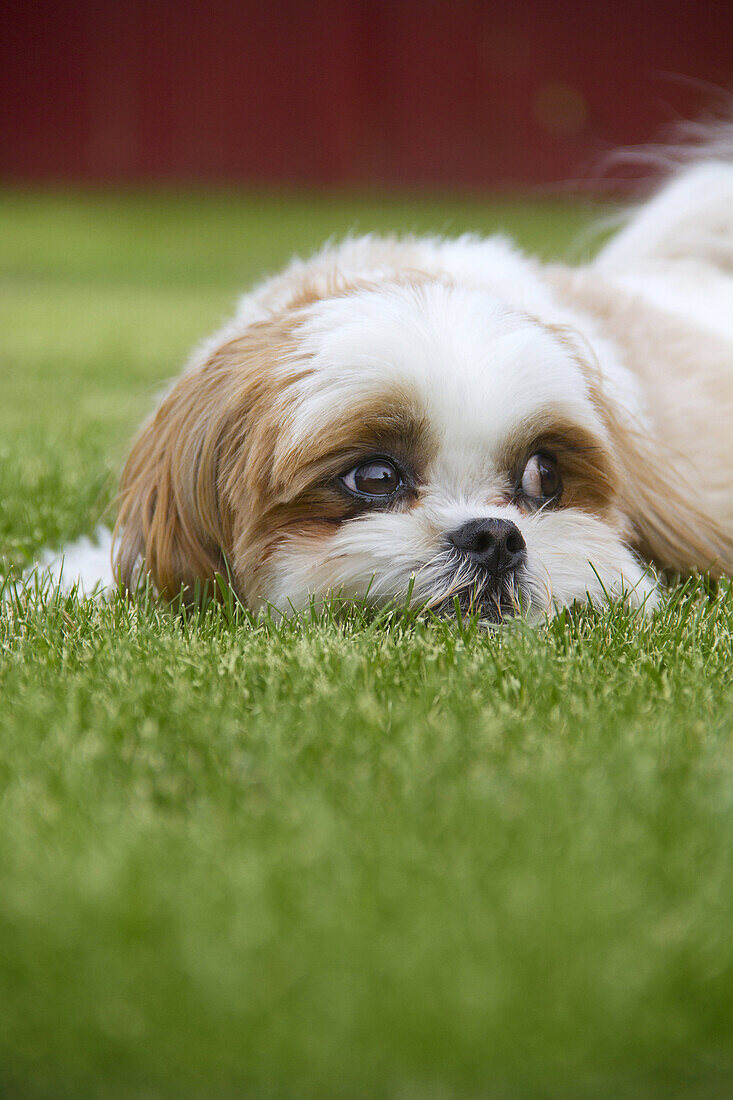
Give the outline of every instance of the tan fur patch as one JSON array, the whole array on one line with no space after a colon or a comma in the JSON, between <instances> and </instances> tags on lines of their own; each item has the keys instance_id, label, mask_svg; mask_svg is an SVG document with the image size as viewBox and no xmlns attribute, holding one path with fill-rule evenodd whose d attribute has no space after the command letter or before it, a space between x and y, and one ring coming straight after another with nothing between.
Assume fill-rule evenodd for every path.
<instances>
[{"instance_id":1,"label":"tan fur patch","mask_svg":"<svg viewBox=\"0 0 733 1100\"><path fill-rule=\"evenodd\" d=\"M182 588L189 593L197 582L212 581L216 572L225 572L240 513L245 506L251 475L268 463L279 428L274 411L278 394L298 377L296 370L276 375L272 368L274 361L287 361L293 349L297 316L256 323L243 335L220 347L203 366L182 374L135 442L121 476L116 541L116 566L121 583L132 586L136 567L141 557L159 592L175 597Z\"/></svg>"},{"instance_id":2,"label":"tan fur patch","mask_svg":"<svg viewBox=\"0 0 733 1100\"><path fill-rule=\"evenodd\" d=\"M653 434L607 396L598 364L578 334L557 326L553 331L583 369L591 397L609 433L620 473L619 502L633 528L632 544L646 558L662 568L685 572L700 570L718 576L733 573L733 491L730 475L729 415L720 413L726 404L733 413L733 366L729 347L713 337L690 329L665 314L601 282L595 272L553 268L548 277L568 303L589 313L618 348L623 361L641 383L654 424Z\"/></svg>"},{"instance_id":3,"label":"tan fur patch","mask_svg":"<svg viewBox=\"0 0 733 1100\"><path fill-rule=\"evenodd\" d=\"M546 453L556 459L563 484L561 506L577 508L602 518L616 517L617 495L617 469L615 460L606 442L587 429L565 419L562 410L547 409L539 416L522 423L506 441L504 449L499 458L500 466L514 475L514 484L518 483L527 460L536 452Z\"/></svg>"},{"instance_id":4,"label":"tan fur patch","mask_svg":"<svg viewBox=\"0 0 733 1100\"><path fill-rule=\"evenodd\" d=\"M287 472L280 470L276 481L268 481L264 469L256 480L256 506L248 508L248 517L238 530L234 553L236 562L248 561L246 587L249 598L259 597L261 570L276 546L295 533L324 537L334 533L340 523L361 513L367 507L338 486L338 476L376 453L393 458L416 484L433 456L436 445L419 410L411 410L397 391L391 400L385 395L374 401L349 408L336 427L329 426L322 437L311 440L310 451L300 451ZM415 493L406 492L397 506L409 507L415 502Z\"/></svg>"}]
</instances>

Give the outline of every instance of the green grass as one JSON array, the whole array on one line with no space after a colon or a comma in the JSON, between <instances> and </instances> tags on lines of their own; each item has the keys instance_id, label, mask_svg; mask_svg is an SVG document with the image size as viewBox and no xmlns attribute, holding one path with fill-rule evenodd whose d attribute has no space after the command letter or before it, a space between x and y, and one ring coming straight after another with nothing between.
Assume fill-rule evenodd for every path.
<instances>
[{"instance_id":1,"label":"green grass","mask_svg":"<svg viewBox=\"0 0 733 1100\"><path fill-rule=\"evenodd\" d=\"M353 613L341 622L326 613L291 624L255 623L227 608L183 620L147 604L102 606L32 593L0 614L0 1094L12 1097L274 1097L523 1098L730 1097L733 1091L733 766L731 751L733 594L727 584L711 596L699 583L672 591L653 621L617 609L569 614L537 632L519 626L489 635L474 626ZM110 505L116 471L130 433L193 342L224 316L240 287L286 258L348 228L491 229L501 223L528 246L556 255L588 217L558 204L528 206L221 196L24 196L0 195L0 551L4 567L24 565L39 548L91 530Z\"/></svg>"}]
</instances>

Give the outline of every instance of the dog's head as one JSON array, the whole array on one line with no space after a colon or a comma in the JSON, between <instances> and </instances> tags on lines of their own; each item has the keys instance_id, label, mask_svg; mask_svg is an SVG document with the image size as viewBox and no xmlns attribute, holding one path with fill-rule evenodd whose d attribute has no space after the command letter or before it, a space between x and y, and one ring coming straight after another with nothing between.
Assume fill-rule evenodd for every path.
<instances>
[{"instance_id":1,"label":"dog's head","mask_svg":"<svg viewBox=\"0 0 733 1100\"><path fill-rule=\"evenodd\" d=\"M654 484L654 472L640 469L649 460L634 448L587 352L568 328L545 323L499 293L465 278L398 264L358 277L342 270L335 252L328 273L301 264L248 301L240 319L212 341L176 383L137 440L122 477L117 568L128 586L142 562L159 590L174 594L228 572L241 599L253 609L266 602L284 610L330 594L379 602L406 597L444 611L458 604L494 621L521 611L544 614L576 600L624 592L636 604L647 599L654 586L628 544L635 535L627 503L640 484Z\"/></svg>"}]
</instances>

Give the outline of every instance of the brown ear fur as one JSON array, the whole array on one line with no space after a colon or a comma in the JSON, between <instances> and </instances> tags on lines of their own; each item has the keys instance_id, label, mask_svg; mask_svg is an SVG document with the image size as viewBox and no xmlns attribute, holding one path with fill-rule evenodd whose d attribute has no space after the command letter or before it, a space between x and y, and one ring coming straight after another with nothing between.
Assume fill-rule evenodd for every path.
<instances>
[{"instance_id":1,"label":"brown ear fur","mask_svg":"<svg viewBox=\"0 0 733 1100\"><path fill-rule=\"evenodd\" d=\"M149 574L158 593L174 598L182 591L186 599L192 598L197 582L215 593L215 576L228 570L227 559L233 544L235 515L248 505L243 487L253 483L253 464L265 469L275 436L274 407L276 395L292 378L274 379L273 363L291 349L294 319L275 319L251 326L245 334L224 344L201 366L190 369L181 376L137 437L122 473L119 490L119 510L115 533L115 563L119 581L127 588L134 588L140 568Z\"/></svg>"},{"instance_id":2,"label":"brown ear fur","mask_svg":"<svg viewBox=\"0 0 733 1100\"><path fill-rule=\"evenodd\" d=\"M661 438L651 435L647 427L627 415L606 393L601 372L590 350L576 332L558 326L551 329L576 358L586 378L591 398L608 432L619 468L618 505L630 523L629 541L643 558L662 569L682 573L705 572L716 578L733 574L733 538L699 501L705 499L703 492L692 484L686 475L678 452ZM676 410L681 418L685 410Z\"/></svg>"},{"instance_id":3,"label":"brown ear fur","mask_svg":"<svg viewBox=\"0 0 733 1100\"><path fill-rule=\"evenodd\" d=\"M624 514L630 518L633 528L632 543L644 559L652 562L662 569L685 574L694 571L705 572L716 578L733 573L733 542L711 515L698 506L696 490L686 478L676 459L661 443L654 444L638 425L621 420L615 407L606 408L605 419L615 447L622 473L619 502Z\"/></svg>"}]
</instances>

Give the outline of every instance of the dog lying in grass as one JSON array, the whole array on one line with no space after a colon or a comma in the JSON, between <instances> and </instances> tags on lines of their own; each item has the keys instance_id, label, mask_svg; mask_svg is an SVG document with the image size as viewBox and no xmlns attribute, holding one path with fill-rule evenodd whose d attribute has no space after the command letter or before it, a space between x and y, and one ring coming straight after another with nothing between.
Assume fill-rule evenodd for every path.
<instances>
[{"instance_id":1,"label":"dog lying in grass","mask_svg":"<svg viewBox=\"0 0 733 1100\"><path fill-rule=\"evenodd\" d=\"M114 576L129 589L147 574L160 595L190 597L223 575L247 608L297 609L331 594L377 603L408 598L439 611L475 612L493 623L521 613L538 619L576 601L618 598L649 609L657 598L657 571L708 571L714 578L733 572L733 155L700 160L677 173L586 266L544 265L522 254L506 238L353 238L300 261L243 296L234 319L200 346L136 439L122 474L113 548ZM733 130L727 129L724 145L733 154Z\"/></svg>"}]
</instances>

